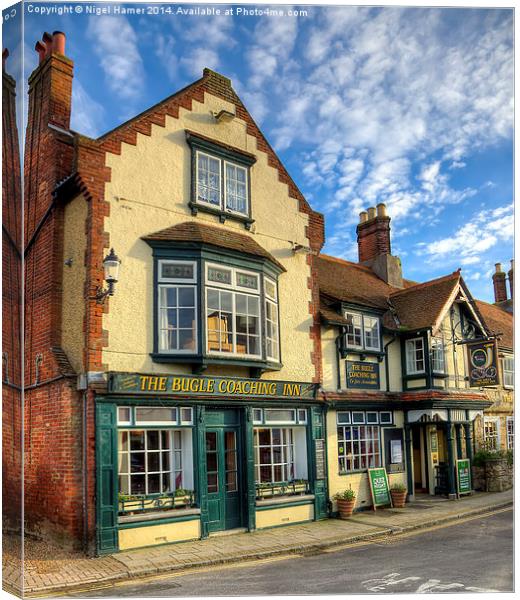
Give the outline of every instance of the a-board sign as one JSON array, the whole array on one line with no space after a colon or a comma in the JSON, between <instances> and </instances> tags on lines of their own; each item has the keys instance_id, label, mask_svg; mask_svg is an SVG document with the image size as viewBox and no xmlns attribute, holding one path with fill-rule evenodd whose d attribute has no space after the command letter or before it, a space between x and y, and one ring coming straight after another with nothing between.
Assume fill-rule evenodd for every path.
<instances>
[{"instance_id":1,"label":"a-board sign","mask_svg":"<svg viewBox=\"0 0 520 600\"><path fill-rule=\"evenodd\" d=\"M466 458L467 459L460 459L456 461L457 487L457 491L458 495L468 494L472 492L471 479L471 470L470 459Z\"/></svg>"},{"instance_id":2,"label":"a-board sign","mask_svg":"<svg viewBox=\"0 0 520 600\"><path fill-rule=\"evenodd\" d=\"M386 469L383 467L378 468L368 468L368 474L374 511L379 506L384 506L388 505L392 506L392 502L391 497Z\"/></svg>"}]
</instances>

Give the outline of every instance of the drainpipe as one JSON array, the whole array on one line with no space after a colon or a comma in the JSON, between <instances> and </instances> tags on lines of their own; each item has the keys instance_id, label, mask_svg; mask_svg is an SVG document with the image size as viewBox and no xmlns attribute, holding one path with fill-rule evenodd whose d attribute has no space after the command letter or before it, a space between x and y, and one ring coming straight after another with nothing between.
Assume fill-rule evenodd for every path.
<instances>
[{"instance_id":1,"label":"drainpipe","mask_svg":"<svg viewBox=\"0 0 520 600\"><path fill-rule=\"evenodd\" d=\"M336 350L336 358L337 380L337 389L340 390L341 388L341 383L340 360L341 356L340 349L340 343L341 339L345 334L345 328L341 327L340 330L341 333L337 336L335 340Z\"/></svg>"},{"instance_id":2,"label":"drainpipe","mask_svg":"<svg viewBox=\"0 0 520 600\"><path fill-rule=\"evenodd\" d=\"M452 335L452 348L454 368L455 378L455 387L459 389L459 377L457 360L457 356L456 345L454 342L456 338L455 335L455 330L453 318L454 309L452 305L450 312L450 323ZM449 386L449 379L448 384Z\"/></svg>"},{"instance_id":3,"label":"drainpipe","mask_svg":"<svg viewBox=\"0 0 520 600\"><path fill-rule=\"evenodd\" d=\"M87 500L88 488L87 477L88 479L87 466L87 421L88 383L88 374L87 376L87 387L83 393L82 422L82 466L83 480L82 501L83 523L83 546L86 552L88 552L88 504Z\"/></svg>"},{"instance_id":4,"label":"drainpipe","mask_svg":"<svg viewBox=\"0 0 520 600\"><path fill-rule=\"evenodd\" d=\"M386 391L388 392L390 391L389 372L388 348L397 338L397 337L395 333L394 332L393 336L390 341L386 344L384 345L385 363L385 367L386 387Z\"/></svg>"}]
</instances>

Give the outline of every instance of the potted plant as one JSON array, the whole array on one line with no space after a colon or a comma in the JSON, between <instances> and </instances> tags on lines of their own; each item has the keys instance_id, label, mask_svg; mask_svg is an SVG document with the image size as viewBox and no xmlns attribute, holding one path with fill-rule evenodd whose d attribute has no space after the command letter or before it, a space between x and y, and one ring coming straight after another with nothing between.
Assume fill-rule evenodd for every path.
<instances>
[{"instance_id":1,"label":"potted plant","mask_svg":"<svg viewBox=\"0 0 520 600\"><path fill-rule=\"evenodd\" d=\"M355 503L356 495L353 489L348 489L334 494L334 499L336 500L340 517L342 519L348 519L352 515Z\"/></svg>"},{"instance_id":2,"label":"potted plant","mask_svg":"<svg viewBox=\"0 0 520 600\"><path fill-rule=\"evenodd\" d=\"M405 484L401 483L396 483L391 486L390 491L392 499L392 503L394 508L404 508L405 506L407 492L407 488Z\"/></svg>"}]
</instances>

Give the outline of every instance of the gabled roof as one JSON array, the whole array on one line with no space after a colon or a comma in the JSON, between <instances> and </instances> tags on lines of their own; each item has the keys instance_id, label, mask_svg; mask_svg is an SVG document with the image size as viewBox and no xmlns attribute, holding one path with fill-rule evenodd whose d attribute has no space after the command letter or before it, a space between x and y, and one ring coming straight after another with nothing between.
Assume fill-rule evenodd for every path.
<instances>
[{"instance_id":1,"label":"gabled roof","mask_svg":"<svg viewBox=\"0 0 520 600\"><path fill-rule=\"evenodd\" d=\"M434 326L443 313L448 302L460 284L460 273L456 272L446 276L391 293L389 299L398 316L401 328L409 329L422 329Z\"/></svg>"},{"instance_id":2,"label":"gabled roof","mask_svg":"<svg viewBox=\"0 0 520 600\"><path fill-rule=\"evenodd\" d=\"M477 299L475 302L479 311L491 333L498 335L500 338L498 343L499 347L507 349L513 350L514 346L513 327L513 315L499 307Z\"/></svg>"},{"instance_id":3,"label":"gabled roof","mask_svg":"<svg viewBox=\"0 0 520 600\"><path fill-rule=\"evenodd\" d=\"M317 258L319 288L322 295L342 301L382 310L388 310L388 298L391 292L398 289L390 286L374 274L372 270L368 267L326 255L320 254Z\"/></svg>"},{"instance_id":4,"label":"gabled roof","mask_svg":"<svg viewBox=\"0 0 520 600\"><path fill-rule=\"evenodd\" d=\"M274 264L283 271L286 271L282 264L275 259L272 255L261 246L250 236L238 233L228 228L220 227L206 224L196 221L187 221L145 236L142 239L148 242L184 242L203 243L220 248L224 248L260 257L268 260Z\"/></svg>"},{"instance_id":5,"label":"gabled roof","mask_svg":"<svg viewBox=\"0 0 520 600\"><path fill-rule=\"evenodd\" d=\"M321 301L320 310L323 320L334 324L346 324L345 318L335 311L334 301L356 304L362 307L384 310L383 323L389 329L409 331L434 327L439 321L462 281L459 271L424 283L418 283L408 280L403 281L405 287L401 289L389 285L375 274L369 267L321 254L317 260Z\"/></svg>"}]
</instances>

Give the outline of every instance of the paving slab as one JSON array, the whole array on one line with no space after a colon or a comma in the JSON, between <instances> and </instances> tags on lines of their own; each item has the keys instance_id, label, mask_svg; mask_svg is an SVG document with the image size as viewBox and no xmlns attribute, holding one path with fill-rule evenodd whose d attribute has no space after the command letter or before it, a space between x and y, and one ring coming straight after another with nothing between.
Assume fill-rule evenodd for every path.
<instances>
[{"instance_id":1,"label":"paving slab","mask_svg":"<svg viewBox=\"0 0 520 600\"><path fill-rule=\"evenodd\" d=\"M381 509L356 513L348 520L333 519L284 527L180 543L151 548L130 550L109 556L88 558L83 555L66 553L59 549L39 549L35 559L31 553L31 544L26 544L23 583L25 596L52 596L53 591L58 592L93 586L102 582L117 581L189 568L229 563L286 554L306 554L355 542L372 539L455 520L475 514L481 514L512 505L513 490L497 493L477 493L455 501L426 497L409 504L403 509ZM4 545L3 585L6 590L21 596L21 561L12 542Z\"/></svg>"}]
</instances>

